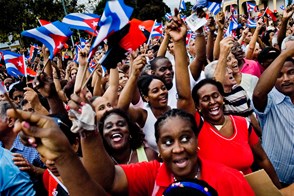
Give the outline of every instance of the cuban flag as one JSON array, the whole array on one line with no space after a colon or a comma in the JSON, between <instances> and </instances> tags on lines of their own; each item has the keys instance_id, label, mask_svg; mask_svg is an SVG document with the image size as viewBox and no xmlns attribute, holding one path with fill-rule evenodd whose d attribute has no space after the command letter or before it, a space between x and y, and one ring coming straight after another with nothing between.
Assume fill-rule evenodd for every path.
<instances>
[{"instance_id":1,"label":"cuban flag","mask_svg":"<svg viewBox=\"0 0 294 196\"><path fill-rule=\"evenodd\" d=\"M179 10L182 11L186 11L186 5L184 0L181 0L180 6Z\"/></svg>"},{"instance_id":2,"label":"cuban flag","mask_svg":"<svg viewBox=\"0 0 294 196\"><path fill-rule=\"evenodd\" d=\"M152 37L156 37L163 36L163 26L161 22L160 23L155 21L154 24L151 34Z\"/></svg>"},{"instance_id":3,"label":"cuban flag","mask_svg":"<svg viewBox=\"0 0 294 196\"><path fill-rule=\"evenodd\" d=\"M185 15L180 15L181 19L184 21L186 21L187 16Z\"/></svg>"},{"instance_id":4,"label":"cuban flag","mask_svg":"<svg viewBox=\"0 0 294 196\"><path fill-rule=\"evenodd\" d=\"M25 59L24 55L20 55L20 54L9 51L3 51L5 64L6 65L7 73L12 76L17 78L21 76L27 76L27 74L32 76L36 76L36 72L35 72L30 68L27 67L25 61Z\"/></svg>"},{"instance_id":5,"label":"cuban flag","mask_svg":"<svg viewBox=\"0 0 294 196\"><path fill-rule=\"evenodd\" d=\"M83 39L85 38L80 38L80 42L77 44L75 44L75 52L73 60L75 62L78 64L79 60L79 55L78 55L80 50L84 48L88 42L88 40Z\"/></svg>"},{"instance_id":6,"label":"cuban flag","mask_svg":"<svg viewBox=\"0 0 294 196\"><path fill-rule=\"evenodd\" d=\"M207 1L207 7L210 12L214 15L217 15L221 10L221 4L219 3Z\"/></svg>"},{"instance_id":7,"label":"cuban flag","mask_svg":"<svg viewBox=\"0 0 294 196\"><path fill-rule=\"evenodd\" d=\"M248 19L247 22L247 26L250 28L256 28L256 24L257 24L254 20L250 19Z\"/></svg>"},{"instance_id":8,"label":"cuban flag","mask_svg":"<svg viewBox=\"0 0 294 196\"><path fill-rule=\"evenodd\" d=\"M50 24L50 22L46 20L40 19L38 19L39 24L42 26L49 24Z\"/></svg>"},{"instance_id":9,"label":"cuban flag","mask_svg":"<svg viewBox=\"0 0 294 196\"><path fill-rule=\"evenodd\" d=\"M233 30L237 29L238 25L238 22L234 16L232 15L230 19L230 22L228 28L226 32L225 37L227 37L233 34Z\"/></svg>"},{"instance_id":10,"label":"cuban flag","mask_svg":"<svg viewBox=\"0 0 294 196\"><path fill-rule=\"evenodd\" d=\"M169 21L173 18L172 17L171 13L166 13L165 15L165 19L168 21Z\"/></svg>"},{"instance_id":11,"label":"cuban flag","mask_svg":"<svg viewBox=\"0 0 294 196\"><path fill-rule=\"evenodd\" d=\"M95 14L79 13L72 13L67 15L63 18L62 22L70 26L70 28L82 30L88 31L94 33L95 33L98 25L99 19L100 21L100 16Z\"/></svg>"},{"instance_id":12,"label":"cuban flag","mask_svg":"<svg viewBox=\"0 0 294 196\"><path fill-rule=\"evenodd\" d=\"M111 34L121 29L126 25L127 25L132 14L133 10L133 8L129 6L125 5L124 0L113 0L111 1L107 1L106 4L105 8L100 20L99 25L100 27L99 32L90 49L89 59L91 57L93 53L93 49L97 47L101 42Z\"/></svg>"},{"instance_id":13,"label":"cuban flag","mask_svg":"<svg viewBox=\"0 0 294 196\"><path fill-rule=\"evenodd\" d=\"M22 32L21 35L33 38L41 42L49 49L50 53L50 59L53 59L54 55L61 49L62 49L63 45L68 39L72 34L72 33L69 28L69 26L59 21L55 21L55 22L33 29L25 31Z\"/></svg>"},{"instance_id":14,"label":"cuban flag","mask_svg":"<svg viewBox=\"0 0 294 196\"><path fill-rule=\"evenodd\" d=\"M256 10L255 9L256 5L250 2L246 2L247 8L247 12L251 12Z\"/></svg>"},{"instance_id":15,"label":"cuban flag","mask_svg":"<svg viewBox=\"0 0 294 196\"><path fill-rule=\"evenodd\" d=\"M265 16L265 14L269 17L271 17L274 22L277 21L277 17L275 16L274 12L267 7L264 13Z\"/></svg>"},{"instance_id":16,"label":"cuban flag","mask_svg":"<svg viewBox=\"0 0 294 196\"><path fill-rule=\"evenodd\" d=\"M186 36L186 47L189 43L191 39L192 41L193 31L189 30L188 30Z\"/></svg>"}]
</instances>

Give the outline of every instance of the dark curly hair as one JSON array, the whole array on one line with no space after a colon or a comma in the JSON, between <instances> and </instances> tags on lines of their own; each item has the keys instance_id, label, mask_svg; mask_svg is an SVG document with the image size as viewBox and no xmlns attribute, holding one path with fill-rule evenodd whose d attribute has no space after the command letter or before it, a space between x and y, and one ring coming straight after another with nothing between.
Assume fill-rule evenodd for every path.
<instances>
[{"instance_id":1,"label":"dark curly hair","mask_svg":"<svg viewBox=\"0 0 294 196\"><path fill-rule=\"evenodd\" d=\"M223 87L221 83L215 80L211 79L203 79L194 86L192 91L192 95L195 105L199 106L199 97L198 92L200 88L207 84L210 84L216 86L219 92L222 96L224 95L224 91Z\"/></svg>"},{"instance_id":2,"label":"dark curly hair","mask_svg":"<svg viewBox=\"0 0 294 196\"><path fill-rule=\"evenodd\" d=\"M112 148L108 145L103 136L104 125L105 121L110 115L115 114L120 116L125 119L129 129L130 139L129 141L131 149L134 150L135 150L142 146L144 139L145 136L143 132L139 126L136 123L132 122L127 114L127 113L120 109L116 108L105 112L101 118L99 123L98 125L99 131L103 139L103 142L107 152L111 152Z\"/></svg>"},{"instance_id":3,"label":"dark curly hair","mask_svg":"<svg viewBox=\"0 0 294 196\"><path fill-rule=\"evenodd\" d=\"M199 133L199 129L197 127L194 116L191 114L179 109L171 109L163 114L163 115L158 118L154 126L155 130L155 134L156 142L158 142L159 138L159 132L161 127L164 123L166 119L174 117L179 117L184 120L189 121L191 124L191 128L197 137Z\"/></svg>"},{"instance_id":4,"label":"dark curly hair","mask_svg":"<svg viewBox=\"0 0 294 196\"><path fill-rule=\"evenodd\" d=\"M238 62L239 67L243 62L244 57L245 59L245 52L243 50L241 45L236 41L233 44L233 45L231 49L232 54L234 55Z\"/></svg>"}]
</instances>

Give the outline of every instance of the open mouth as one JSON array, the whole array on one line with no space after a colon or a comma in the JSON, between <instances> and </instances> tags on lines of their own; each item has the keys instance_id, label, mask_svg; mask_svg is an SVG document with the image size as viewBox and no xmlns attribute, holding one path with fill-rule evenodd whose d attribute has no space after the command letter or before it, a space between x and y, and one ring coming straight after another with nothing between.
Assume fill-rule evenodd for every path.
<instances>
[{"instance_id":1,"label":"open mouth","mask_svg":"<svg viewBox=\"0 0 294 196\"><path fill-rule=\"evenodd\" d=\"M173 161L176 166L180 168L185 168L188 164L188 159L186 158L182 158L184 159L180 159Z\"/></svg>"},{"instance_id":2,"label":"open mouth","mask_svg":"<svg viewBox=\"0 0 294 196\"><path fill-rule=\"evenodd\" d=\"M122 140L123 136L121 133L113 133L115 134L111 135L111 139L115 142L118 142Z\"/></svg>"},{"instance_id":3,"label":"open mouth","mask_svg":"<svg viewBox=\"0 0 294 196\"><path fill-rule=\"evenodd\" d=\"M213 115L214 116L218 115L220 112L220 108L219 107L215 107L210 109L209 110L209 114Z\"/></svg>"}]
</instances>

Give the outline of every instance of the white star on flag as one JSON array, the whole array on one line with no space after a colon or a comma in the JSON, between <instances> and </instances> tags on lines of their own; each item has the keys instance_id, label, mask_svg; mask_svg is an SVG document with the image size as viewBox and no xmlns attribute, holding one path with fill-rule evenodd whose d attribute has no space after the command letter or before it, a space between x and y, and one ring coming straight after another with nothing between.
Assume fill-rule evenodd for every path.
<instances>
[{"instance_id":1,"label":"white star on flag","mask_svg":"<svg viewBox=\"0 0 294 196\"><path fill-rule=\"evenodd\" d=\"M20 60L19 62L18 60L17 65L20 67L23 65Z\"/></svg>"},{"instance_id":2,"label":"white star on flag","mask_svg":"<svg viewBox=\"0 0 294 196\"><path fill-rule=\"evenodd\" d=\"M58 46L57 47L58 49L62 49L63 45L61 42L60 42Z\"/></svg>"},{"instance_id":3,"label":"white star on flag","mask_svg":"<svg viewBox=\"0 0 294 196\"><path fill-rule=\"evenodd\" d=\"M91 23L93 27L96 27L98 24L98 22L94 21Z\"/></svg>"}]
</instances>

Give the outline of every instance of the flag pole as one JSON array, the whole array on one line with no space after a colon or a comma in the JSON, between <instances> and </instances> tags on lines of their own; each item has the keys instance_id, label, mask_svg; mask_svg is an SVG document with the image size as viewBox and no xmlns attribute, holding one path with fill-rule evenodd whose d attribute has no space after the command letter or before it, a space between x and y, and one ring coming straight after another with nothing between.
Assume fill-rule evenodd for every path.
<instances>
[{"instance_id":1,"label":"flag pole","mask_svg":"<svg viewBox=\"0 0 294 196\"><path fill-rule=\"evenodd\" d=\"M152 37L152 33L154 29L154 27L156 23L156 18L155 20L151 30L150 34L147 41L147 46L148 46L150 41Z\"/></svg>"},{"instance_id":2,"label":"flag pole","mask_svg":"<svg viewBox=\"0 0 294 196\"><path fill-rule=\"evenodd\" d=\"M26 83L26 84L28 88L28 84L27 71L27 66L25 61L25 57L23 53L23 57L24 69L24 75L25 73Z\"/></svg>"}]
</instances>

